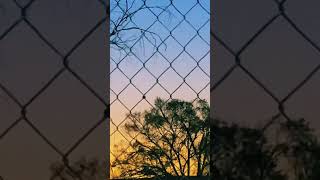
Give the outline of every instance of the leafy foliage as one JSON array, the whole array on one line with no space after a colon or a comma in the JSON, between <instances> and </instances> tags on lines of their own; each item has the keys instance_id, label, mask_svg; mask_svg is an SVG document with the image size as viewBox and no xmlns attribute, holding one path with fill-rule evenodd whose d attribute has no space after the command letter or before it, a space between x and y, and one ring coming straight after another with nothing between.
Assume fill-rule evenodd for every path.
<instances>
[{"instance_id":1,"label":"leafy foliage","mask_svg":"<svg viewBox=\"0 0 320 180\"><path fill-rule=\"evenodd\" d=\"M151 109L142 113L139 112L129 115L131 121L125 125L127 131L130 133L134 132L140 135L132 144L132 150L122 159L117 159L113 165L121 167L121 176L126 177L132 177L173 176L208 175L209 161L209 106L204 100L199 100L194 103L177 100L172 100L168 102L158 98L155 102L155 106Z\"/></svg>"},{"instance_id":2,"label":"leafy foliage","mask_svg":"<svg viewBox=\"0 0 320 180\"><path fill-rule=\"evenodd\" d=\"M144 112L137 112L129 115L131 122L124 124L128 134L138 134L130 149L118 147L118 151L121 155L111 165L118 168L121 178L179 176L212 176L217 180L316 180L320 179L320 144L316 135L304 119L285 121L268 121L263 128L249 128L216 119L209 119L210 108L207 102L203 100L199 100L192 103L180 100L165 101L161 99L156 99L154 107ZM105 179L105 164L95 160L82 159L71 166L73 170L61 163L53 164L51 168L53 180L62 180L75 179L79 176L83 179L97 180ZM267 131L273 126L279 127L280 132L277 137L269 137ZM210 157L212 161L212 171L209 175ZM210 127L212 131L210 142Z\"/></svg>"}]
</instances>

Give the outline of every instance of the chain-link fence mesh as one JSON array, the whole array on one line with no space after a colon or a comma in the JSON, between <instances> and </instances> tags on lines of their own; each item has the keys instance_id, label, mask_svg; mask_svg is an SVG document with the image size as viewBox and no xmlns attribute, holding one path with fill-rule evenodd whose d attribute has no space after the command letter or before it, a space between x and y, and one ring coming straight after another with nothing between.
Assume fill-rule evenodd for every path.
<instances>
[{"instance_id":1,"label":"chain-link fence mesh","mask_svg":"<svg viewBox=\"0 0 320 180\"><path fill-rule=\"evenodd\" d=\"M229 77L238 70L244 73L244 77L246 77L253 81L256 85L274 101L277 106L277 113L273 115L279 114L290 121L290 117L286 111L285 104L307 84L314 76L318 72L320 65L317 63L312 62L314 57L304 56L300 56L296 58L294 52L290 52L289 60L283 59L278 59L283 57L282 53L287 53L288 49L294 49L298 47L290 47L289 43L293 41L301 42L301 40L305 41L303 45L309 45L312 51L319 52L319 47L316 42L308 35L303 30L286 11L286 4L290 4L290 1L275 1L272 2L279 9L276 11L271 3L267 4L274 13L266 17L261 18L267 19L264 23L260 23L260 27L256 29L249 38L244 41L243 45L239 45L243 39L230 45L222 38L218 34L224 34L218 31L214 32L214 29L211 33L212 39L216 42L219 49L219 53L223 54L225 60L228 61L233 57L233 63L227 62L219 71L215 65L219 66L219 60L218 59L214 61L213 66L218 72L216 77L214 77L215 81L212 85L210 91L213 93L228 80ZM254 55L254 50L258 51L255 47L262 45L260 41L264 42L266 38L271 38L273 34L275 39L272 39L272 45L269 41L267 46L274 46L280 43L279 41L286 41L286 47L275 52L273 58L276 60L270 59L269 62L274 63L274 61L278 61L278 65L281 70L282 75L278 73L278 67L274 67L274 69L269 69L262 73L256 71L250 61L246 61L245 56L250 60L254 59L248 55L252 52ZM278 84L273 84L269 81L277 81L277 79L268 80L267 73L276 75L273 76L286 76L284 77L277 77L282 80L292 81L287 77L291 75L290 66L299 66L295 59L301 58L305 58L309 58L312 60L304 59L300 59L300 67L294 67L304 72L305 72L307 68L311 69L304 75L297 78L301 80L288 90L276 89ZM300 37L286 37L280 36L286 33L290 35L293 34ZM289 26L277 32L277 26L281 26L284 25ZM255 59L255 63L263 63L264 56L259 59ZM305 55L308 53L305 49L300 48L302 54ZM292 60L290 64L283 65L281 61L289 62L287 61ZM287 82L283 82L282 86L288 86ZM308 67L303 67L303 64L307 64L310 63ZM269 68L265 62L262 66ZM259 48L259 54L264 52ZM298 74L302 72L295 71L294 73ZM226 38L228 41L233 43L230 39ZM271 50L265 49L264 50L269 52ZM256 58L256 54L252 57ZM236 84L240 88L240 84ZM290 82L290 85L295 84ZM273 27L275 30L271 31ZM225 71L224 74L220 72ZM233 50L237 48L239 50ZM273 87L268 87L269 85Z\"/></svg>"},{"instance_id":2,"label":"chain-link fence mesh","mask_svg":"<svg viewBox=\"0 0 320 180\"><path fill-rule=\"evenodd\" d=\"M124 0L112 0L110 10L111 10L110 25L111 59L110 64L110 105L111 109L110 134L111 164L117 160L129 158L126 153L132 151L132 146L140 137L141 133L131 133L126 130L126 125L132 121L131 115L138 112L148 111L155 106L155 99L158 97L167 102L173 99L187 100L193 102L198 99L204 99L209 101L210 73L210 0L192 0L188 1L170 0L159 1L147 0L126 1ZM176 175L172 169L172 175L185 176L195 176L196 163L194 161L190 168L191 173L187 174L187 167L184 173L182 169ZM121 174L121 163L111 167L111 177L116 178ZM180 152L180 158L186 158L187 153ZM177 161L172 159L177 166L176 170L180 168ZM180 163L186 163L182 159ZM142 167L134 167L138 169Z\"/></svg>"},{"instance_id":3,"label":"chain-link fence mesh","mask_svg":"<svg viewBox=\"0 0 320 180\"><path fill-rule=\"evenodd\" d=\"M0 109L0 179L59 179L59 173L65 170L56 171L57 174L50 176L49 168L51 164L57 161L64 165L64 168L74 173L68 175L74 179L83 179L80 174L79 169L74 169L72 164L81 156L89 156L93 155L104 160L106 156L106 140L105 136L108 113L107 84L106 73L108 69L106 62L106 15L107 3L103 1L52 1L32 0L28 1L12 0L0 1L0 58L0 98L1 104Z\"/></svg>"},{"instance_id":4,"label":"chain-link fence mesh","mask_svg":"<svg viewBox=\"0 0 320 180\"><path fill-rule=\"evenodd\" d=\"M289 0L250 1L245 0L240 2L230 1L217 1L212 10L213 14L213 22L211 34L214 52L211 57L212 72L211 77L212 81L210 91L212 95L212 116L253 127L265 127L276 122L292 121L304 117L318 132L319 128L318 118L319 114L315 109L318 105L319 100L316 91L318 90L319 60L318 32L315 30L320 27L317 22L317 11L314 7L319 6L316 1L306 3L301 1Z\"/></svg>"},{"instance_id":5,"label":"chain-link fence mesh","mask_svg":"<svg viewBox=\"0 0 320 180\"><path fill-rule=\"evenodd\" d=\"M127 135L120 129L127 119L125 114L130 112L143 110L147 106L152 108L155 95L166 99L177 98L188 99L203 98L208 99L208 95L209 61L209 17L207 17L210 13L208 1L190 1L190 4L182 4L177 1L164 1L155 8L146 8L144 13L137 19L131 18L127 21L129 26L139 27L137 23L143 26L142 36L143 44L139 38L123 44L119 50L111 48L111 77L111 106L116 114L111 113L110 136L111 140L110 149L118 141L131 142L133 137ZM210 91L219 102L219 88L226 87L232 88L228 83L235 73L241 73L244 78L254 84L253 89L263 92L262 99L268 99L262 109L272 109L272 113L253 112L256 107L248 109L248 114L255 113L277 117L281 116L290 121L291 116L287 111L287 103L296 96L316 76L320 66L316 60L308 62L308 66L300 66L306 64L305 60L292 66L290 64L280 65L273 64L264 75L269 73L275 75L270 78L276 82L278 78L282 81L278 84L265 80L258 71L253 72L256 66L250 65L246 59L263 59L268 57L261 57L262 51L252 48L259 45L259 38L268 33L264 40L269 39L277 32L268 31L275 26L285 26L281 31L282 35L276 36L278 40L268 41L261 44L268 44L261 49L280 44L279 39L284 38L283 42L290 42L295 38L298 43L287 45L289 51L281 50L266 54L277 54L281 53L290 54L289 59L294 59L297 54L293 51L303 47L292 47L297 44L309 47L303 50L303 55L315 60L320 49L315 40L309 36L299 24L307 23L308 18L304 21L296 17L294 7L291 16L287 10L291 2L299 8L299 3L290 0L276 1L271 0L262 5L266 16L258 16L267 21L258 20L256 24L260 28L253 28L247 33L241 38L247 38L244 43L232 44L232 40L217 30L211 33L213 40L224 54L225 58L232 60L221 68L221 76L215 79L214 72L212 76L214 80L211 86ZM26 26L49 50L62 64L62 68L57 68L50 78L43 81L37 90L27 95L15 92L4 76L0 83L2 98L6 103L16 107L12 116L18 115L14 121L2 122L0 138L3 143L11 133L17 133L17 126L23 123L35 133L54 153L59 161L62 157L62 162L69 168L68 159L74 150L99 126L105 122L107 113L101 113L102 118L85 130L72 145L65 149L61 150L29 116L28 108L43 94L48 91L54 82L58 81L60 76L67 73L84 87L105 108L108 104L101 93L96 92L95 88L73 68L69 59L99 27L103 26L106 18L99 18L98 22L87 30L70 48L57 47L34 23L29 15L38 0L24 2L7 0L10 8L14 8L17 13L1 27L0 41L4 42L15 31L21 32L20 25ZM285 77L287 84L281 79L282 75L293 67L301 68L306 73L302 75L297 71ZM123 12L121 1L116 1L110 8L111 13ZM28 90L28 83L20 82L16 89ZM237 105L233 110L230 106L226 111L232 112L234 110L243 113L243 107ZM275 90L275 86L284 84L292 87L285 87L286 90ZM111 161L119 156L115 152L111 152ZM101 1L97 1L102 8L106 10L106 4ZM203 82L197 81L198 77L193 73L205 78ZM216 69L219 59L210 64ZM239 88L236 92L244 92L240 85L235 83ZM150 6L143 1L139 1L141 6ZM156 32L160 30L160 34L153 36L151 32ZM259 14L259 8L254 8L253 12ZM7 5L1 5L1 9L5 11ZM205 13L197 18L192 17L201 13ZM5 68L9 63L0 62ZM281 73L273 70L278 66ZM247 1L248 6L256 3ZM246 97L254 97L255 92ZM1 174L1 178L6 179L6 175ZM121 35L117 42L122 43ZM259 115L248 116L253 119ZM265 68L268 62L260 67ZM291 112L297 112L292 107ZM44 117L54 115L49 113ZM140 85L141 81L148 82ZM7 46L3 42L0 46ZM204 51L199 53L195 49ZM201 42L193 44L197 40ZM9 55L15 55L13 51ZM219 109L219 103L215 107ZM112 82L118 84L113 86ZM19 76L26 76L26 73ZM255 54L251 58L250 54ZM5 152L1 154L9 154Z\"/></svg>"}]
</instances>

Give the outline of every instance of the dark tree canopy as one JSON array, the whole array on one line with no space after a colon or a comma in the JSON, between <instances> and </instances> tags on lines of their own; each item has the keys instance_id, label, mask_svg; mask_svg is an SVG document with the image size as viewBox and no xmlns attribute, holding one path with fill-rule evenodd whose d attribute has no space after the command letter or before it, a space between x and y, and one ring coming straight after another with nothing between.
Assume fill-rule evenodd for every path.
<instances>
[{"instance_id":1,"label":"dark tree canopy","mask_svg":"<svg viewBox=\"0 0 320 180\"><path fill-rule=\"evenodd\" d=\"M269 128L276 125L279 129L278 137L268 137L267 129L261 128L247 128L234 124L228 125L226 122L215 120L213 124L214 140L212 155L214 167L213 177L218 180L302 180L314 180L320 178L320 145L318 139L309 125L303 118L298 120L288 120L267 122Z\"/></svg>"},{"instance_id":2,"label":"dark tree canopy","mask_svg":"<svg viewBox=\"0 0 320 180\"><path fill-rule=\"evenodd\" d=\"M135 138L129 149L119 144L118 152L122 155L111 164L117 169L121 178L175 176L209 176L209 158L212 158L213 164L210 174L216 180L312 180L320 180L320 144L317 137L306 121L302 119L298 120L270 121L262 128L249 128L216 119L210 119L209 114L210 108L208 103L202 99L194 102L188 102L176 99L167 101L157 98L152 109L141 112L136 112L128 115L131 121L125 124L126 132ZM56 163L51 166L52 179L57 180L81 179L100 180L105 179L105 165L110 162L94 160L81 159L68 167L62 163ZM277 138L268 136L268 130L275 125L279 131ZM213 139L210 143L210 126L213 134Z\"/></svg>"},{"instance_id":3,"label":"dark tree canopy","mask_svg":"<svg viewBox=\"0 0 320 180\"><path fill-rule=\"evenodd\" d=\"M63 163L58 162L54 163L50 166L51 174L50 180L105 180L107 179L106 174L106 163L103 159L102 161L94 158L93 159L83 158L75 162L69 166Z\"/></svg>"},{"instance_id":4,"label":"dark tree canopy","mask_svg":"<svg viewBox=\"0 0 320 180\"><path fill-rule=\"evenodd\" d=\"M129 115L131 121L124 126L129 134L140 134L132 144L132 149L121 159L116 160L113 165L121 167L121 176L128 177L173 176L186 176L195 175L199 176L208 175L209 165L209 106L206 101L200 100L193 103L174 99L167 102L158 98L156 100L153 108L147 111L134 113Z\"/></svg>"}]
</instances>

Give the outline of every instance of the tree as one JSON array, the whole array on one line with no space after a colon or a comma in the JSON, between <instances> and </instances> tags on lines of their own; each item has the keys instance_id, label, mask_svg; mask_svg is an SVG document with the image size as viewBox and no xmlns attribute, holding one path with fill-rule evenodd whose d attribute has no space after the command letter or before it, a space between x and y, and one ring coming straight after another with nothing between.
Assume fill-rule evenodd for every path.
<instances>
[{"instance_id":1,"label":"tree","mask_svg":"<svg viewBox=\"0 0 320 180\"><path fill-rule=\"evenodd\" d=\"M145 40L151 41L153 45L156 46L158 41L162 42L161 37L155 32L151 31L146 28L140 27L133 22L133 18L138 14L146 10L151 10L156 9L165 12L170 13L166 9L160 6L152 6L148 5L148 0L134 1L136 0L122 0L118 1L109 1L115 3L114 5L111 5L112 10L112 14L110 18L110 30L109 36L111 48L115 49L117 51L128 53L127 50L132 51L131 47L127 44L131 43L135 44L139 42L143 42ZM109 10L110 8L108 5L107 9Z\"/></svg>"},{"instance_id":2,"label":"tree","mask_svg":"<svg viewBox=\"0 0 320 180\"><path fill-rule=\"evenodd\" d=\"M209 106L207 102L203 100L199 100L193 103L174 99L167 102L159 98L155 102L154 107L148 111L129 114L131 122L124 124L127 132L141 135L132 143L132 150L127 153L125 148L121 150L127 154L121 158L116 160L112 165L120 167L121 177L135 177L188 176L192 175L203 176L208 175L209 171Z\"/></svg>"},{"instance_id":3,"label":"tree","mask_svg":"<svg viewBox=\"0 0 320 180\"><path fill-rule=\"evenodd\" d=\"M229 124L225 122L217 120L214 120L213 126L214 140L212 147L213 175L218 180L285 180L287 176L277 169L279 157L285 150L285 146L283 144L271 145L265 135L263 129L242 127L236 124Z\"/></svg>"},{"instance_id":4,"label":"tree","mask_svg":"<svg viewBox=\"0 0 320 180\"><path fill-rule=\"evenodd\" d=\"M287 120L280 122L269 120L262 129L256 128L247 128L234 124L229 125L225 122L216 120L213 124L214 139L213 150L213 159L214 169L213 176L218 180L267 180L284 180L288 179L299 180L315 180L320 178L320 144L314 132L303 118L296 120ZM280 126L279 141L267 136L267 129L273 127L271 125ZM282 162L288 163L283 166Z\"/></svg>"},{"instance_id":5,"label":"tree","mask_svg":"<svg viewBox=\"0 0 320 180\"><path fill-rule=\"evenodd\" d=\"M303 119L300 119L296 121L288 121L281 124L283 135L284 133L286 143L288 147L289 151L286 151L285 156L291 166L292 177L296 180L313 180L320 179L320 144L318 138L314 133L313 129L311 129L309 124Z\"/></svg>"},{"instance_id":6,"label":"tree","mask_svg":"<svg viewBox=\"0 0 320 180\"><path fill-rule=\"evenodd\" d=\"M106 175L106 171L105 167L106 167L105 161L102 161L97 159L93 159L81 158L81 159L75 162L71 165L69 166L63 163L58 162L51 164L50 168L51 172L51 175L50 180L103 180L107 179Z\"/></svg>"},{"instance_id":7,"label":"tree","mask_svg":"<svg viewBox=\"0 0 320 180\"><path fill-rule=\"evenodd\" d=\"M216 119L209 119L210 108L207 102L203 100L198 100L194 102L189 102L175 99L166 101L158 98L151 109L141 112L136 112L128 115L131 121L125 124L126 133L136 136L129 150L124 148L118 151L123 154L111 164L120 170L121 178L145 177L192 176L209 176L209 153L213 166L210 176L218 180L318 180L320 176L320 144L316 135L304 119L279 121L268 121L263 128L249 128ZM105 179L105 164L110 162L82 159L69 166L62 163L56 163L51 166L52 180L86 179L91 180L100 180ZM266 130L273 125L280 126L281 141L277 141L267 136ZM213 141L210 145L210 126L213 134ZM287 161L289 166L284 167L280 162Z\"/></svg>"}]
</instances>

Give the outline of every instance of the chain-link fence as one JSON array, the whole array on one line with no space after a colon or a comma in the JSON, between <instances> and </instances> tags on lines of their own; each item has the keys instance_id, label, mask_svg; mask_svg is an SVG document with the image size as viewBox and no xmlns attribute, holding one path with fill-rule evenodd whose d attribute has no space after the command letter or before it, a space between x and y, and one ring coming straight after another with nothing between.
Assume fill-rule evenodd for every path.
<instances>
[{"instance_id":1,"label":"chain-link fence","mask_svg":"<svg viewBox=\"0 0 320 180\"><path fill-rule=\"evenodd\" d=\"M107 148L105 137L108 112L107 82L106 73L108 69L106 61L106 26L107 18L106 13L107 3L103 1L52 1L32 0L28 1L12 0L0 1L0 57L0 77L0 99L1 103L0 141L0 179L59 179L59 174L66 169L73 173L68 175L74 179L83 179L78 170L70 166L81 156L95 156L105 160ZM61 162L65 167L50 177L49 166L56 161Z\"/></svg>"},{"instance_id":2,"label":"chain-link fence","mask_svg":"<svg viewBox=\"0 0 320 180\"><path fill-rule=\"evenodd\" d=\"M18 130L29 129L45 144L49 148L56 160L63 162L70 171L75 171L70 166L68 160L75 150L99 127L105 122L108 113L104 113L108 104L102 93L93 85L95 81L81 73L80 64L76 65L69 59L80 50L100 27L105 25L106 16L98 19L97 23L85 29L80 37L74 36L75 41L61 42L52 42L57 36L46 37L51 32L60 30L54 28L45 32L35 23L36 15L32 16L33 11L42 12L36 5L41 7L40 1L34 0L23 2L12 0L7 0L0 8L4 13L10 13L10 18L6 19L1 27L0 38L1 48L8 47L1 55L2 76L0 83L2 104L5 108L0 109L5 111L3 119L0 131L1 151L1 164L1 179L8 179L5 170L22 163L21 169L28 169L28 163L14 161L15 157L9 154L5 148L11 135L18 134ZM209 99L209 46L210 9L208 0L202 1L160 1L137 1L131 6L126 6L126 1L114 1L110 8L111 14L115 14L115 25L118 17L129 12L128 10L140 9L139 13L126 17L121 25L125 33L116 32L114 38L110 37L111 45L116 47L111 49L110 72L111 86L110 95L111 110L110 133L111 162L122 155L114 151L113 146L119 142L126 147L137 137L126 134L123 128L124 124L129 121L127 114L153 107L156 95L166 100L177 98L191 100L198 98ZM229 106L225 111L231 112L240 110L240 117L244 112L243 107L236 103L235 107L230 106L231 102L239 101L241 105L245 103L253 105L246 110L248 115L243 119L263 119L271 117L283 117L290 121L292 116L300 116L297 109L301 111L312 108L301 109L302 103L296 109L291 107L289 115L287 105L293 99L315 78L318 73L320 66L317 60L319 49L316 41L300 25L308 23L308 17L304 21L296 17L299 12L290 7L290 3L295 4L300 9L302 5L292 0L275 1L269 0L260 5L250 1L238 4L251 9L248 5L257 5L250 12L258 14L254 18L261 17L250 31L250 24L246 30L236 29L244 34L240 43L233 43L230 37L219 30L219 23L211 35L212 41L217 43L217 51L222 52L226 63L219 67L219 57L213 54L212 70L223 73L212 73L213 82L210 89L217 101L216 109L219 116L219 100L227 99L219 93L226 93L230 101L224 102ZM68 78L85 89L86 95L100 102L100 119L96 118L93 124L88 123L72 141L59 144L59 139L53 136L59 132L59 128L51 130L39 128L42 119L54 118L55 114L50 111L65 102L61 99L53 104L58 106L50 106L50 102L45 105L40 103L32 109L37 100L49 91L53 86L64 74L68 74L63 85L69 84ZM18 67L5 71L6 67L10 67L10 61L3 61L5 54L12 59L22 59L26 61L24 56L12 50L15 46L8 46L8 41L12 41L12 34L26 31L20 26L27 27L27 35L31 32L34 39L38 39L37 43L46 47L46 49L35 48L34 54L40 54L44 51L50 51L51 55L61 63L54 66L46 76L50 77L38 81L38 85L30 85L30 79L25 79L17 84L11 84L15 78L8 82L8 77L26 78L31 72L25 71L29 67ZM272 59L278 60L281 53L287 54L287 58L291 60L307 57L312 60L291 65L292 61L283 61L285 65L279 65L276 61L272 63ZM245 79L250 81L247 94L243 94L243 81L236 83L238 79ZM260 66L250 64L249 59L261 59L269 63ZM102 12L108 7L101 1L95 1ZM280 32L284 33L275 36L279 31L269 31L277 26L286 26ZM274 46L281 50L265 53L264 50ZM36 121L36 111L39 107L43 115L39 116L40 121ZM295 54L301 47L296 44L309 48L302 49L304 55ZM233 97L240 91L245 101ZM27 151L23 156L39 155L39 151L31 153ZM61 94L67 94L64 89L53 89ZM80 122L70 119L69 127ZM79 97L73 97L70 102L78 103ZM76 109L73 113L78 114L87 109ZM15 170L10 171L12 175L20 171L17 166ZM266 74L273 74L269 78L275 82L267 81ZM264 69L268 67L267 71L257 71L258 67ZM21 48L27 48L30 53L32 48L25 45ZM24 134L15 140L23 141ZM37 69L43 69L36 61ZM42 73L31 77L43 77ZM253 49L259 45L263 50ZM285 90L276 88L280 86L285 86ZM65 96L69 96L76 91L71 91ZM262 98L254 101L255 95ZM80 58L84 54L78 54L75 58ZM290 75L284 76L286 71L290 71ZM47 56L40 56L39 59L45 59ZM305 91L303 94L314 97ZM266 109L272 109L271 112L265 112ZM14 110L5 109L12 106ZM272 54L276 56L263 57ZM40 108L48 106L47 110ZM261 12L267 14L259 16ZM293 43L292 39L300 43ZM225 92L218 92L221 88ZM111 169L111 173L118 174ZM234 10L241 9L236 6ZM68 34L72 35L72 29ZM287 49L281 49L281 45ZM86 21L84 16L81 20ZM81 118L77 115L75 119ZM203 81L199 80L202 76ZM37 21L46 21L41 19Z\"/></svg>"},{"instance_id":3,"label":"chain-link fence","mask_svg":"<svg viewBox=\"0 0 320 180\"><path fill-rule=\"evenodd\" d=\"M307 67L311 69L302 77L297 77L302 80L297 83L290 89L280 93L276 91L280 89L272 90L276 85L266 82L264 75L268 73L260 74L256 73L256 70L252 69L253 65L241 56L247 57L244 55L250 54L250 52L254 53L254 46L259 46L259 38L265 34L263 33L270 33L269 29L275 28L275 30L269 37L274 36L273 45L280 43L277 41L282 41L281 35L276 34L278 29L273 26L280 26L278 20L286 23L289 27L285 32L282 28L282 32L287 33L290 31L295 33L306 42L306 45L309 45L314 51L319 52L319 47L315 41L300 27L286 11L286 4L290 4L290 1L285 0L281 1L274 0L273 3L279 9L275 12L273 5L269 5L272 13L274 11L270 18L264 18L267 19L264 23L260 23L261 25L242 45L238 46L238 50L234 50L235 48L228 44L224 39L219 37L219 31L215 32L211 31L212 40L217 42L219 46L220 53L226 53L224 51L233 58L233 64L230 63L229 67L224 67L222 71L219 71L219 77L215 78L215 81L212 85L210 90L212 94L217 89L224 84L236 70L240 70L251 80L276 103L278 112L274 116L280 115L289 120L291 119L286 111L285 104L307 84L319 70L320 65L318 64ZM290 68L290 64L286 64L286 68L282 66L281 62L279 62L279 66L281 66L282 75L284 76ZM276 53L274 57L281 57L281 51L287 53L286 49L283 50L279 49ZM279 73L268 68L269 74ZM219 65L219 61L217 58L212 65ZM306 63L311 63L306 60L300 60L301 64ZM291 52L291 59L294 60L294 52ZM305 71L303 66L300 65L301 71ZM306 53L305 49L301 49L301 53ZM275 59L278 61L286 61L283 59ZM269 87L265 84L271 84L272 88ZM281 76L281 74L276 74L276 76ZM224 50L220 50L220 46ZM251 57L247 56L251 61ZM220 72L225 71L225 74ZM271 79L275 81L278 79ZM290 48L289 44L286 45ZM300 73L296 71L295 73ZM281 84L285 86L286 84ZM259 63L261 63L260 59Z\"/></svg>"},{"instance_id":4,"label":"chain-link fence","mask_svg":"<svg viewBox=\"0 0 320 180\"><path fill-rule=\"evenodd\" d=\"M181 160L188 155L182 151L178 153L173 157L182 159L176 160L167 156L162 158L164 162L169 161L167 166L162 165L161 159L149 162L148 158L154 158L150 154L145 156L145 163L150 165L137 164L133 161L126 162L132 158L127 152L139 152L135 143L139 141L146 144L144 148L150 144L142 138L149 138L142 130L131 134L126 125L137 119L143 125L142 119L146 117L138 118L135 113L149 111L157 106L155 102L157 98L161 98L164 102L169 102L173 99L184 100L194 102L199 99L204 99L209 102L210 72L210 0L192 0L188 1L170 0L159 1L145 0L128 1L122 0L111 0L110 33L111 51L110 72L110 104L111 109L110 134L111 164L118 161L123 163L111 165L111 177L116 178L122 175L125 177L139 175L147 177L157 175L157 173L152 174L152 168L159 168L159 175L161 171L177 176L196 176L197 162L192 162L189 168L182 168L183 164L187 164L188 160ZM150 148L157 146L156 149L166 151L166 146L152 141ZM162 138L171 134L160 132L159 142ZM209 167L206 161L203 165L207 173ZM175 151L174 146L168 152ZM150 171L146 170L145 166L149 166ZM201 175L208 175L204 171ZM139 157L135 161L140 161ZM123 173L124 168L127 173Z\"/></svg>"},{"instance_id":5,"label":"chain-link fence","mask_svg":"<svg viewBox=\"0 0 320 180\"><path fill-rule=\"evenodd\" d=\"M238 1L217 1L213 9L213 27L211 35L214 51L211 62L212 72L211 76L212 82L210 91L214 99L212 113L216 117L250 126L266 128L276 122L292 121L301 118L305 118L317 132L319 128L318 120L319 114L314 108L318 106L319 100L315 92L318 88L317 78L319 73L319 56L318 33L315 29L319 27L317 21L317 12L314 7L319 5L314 1L308 3L288 0L276 0L253 2L255 1Z\"/></svg>"}]
</instances>

